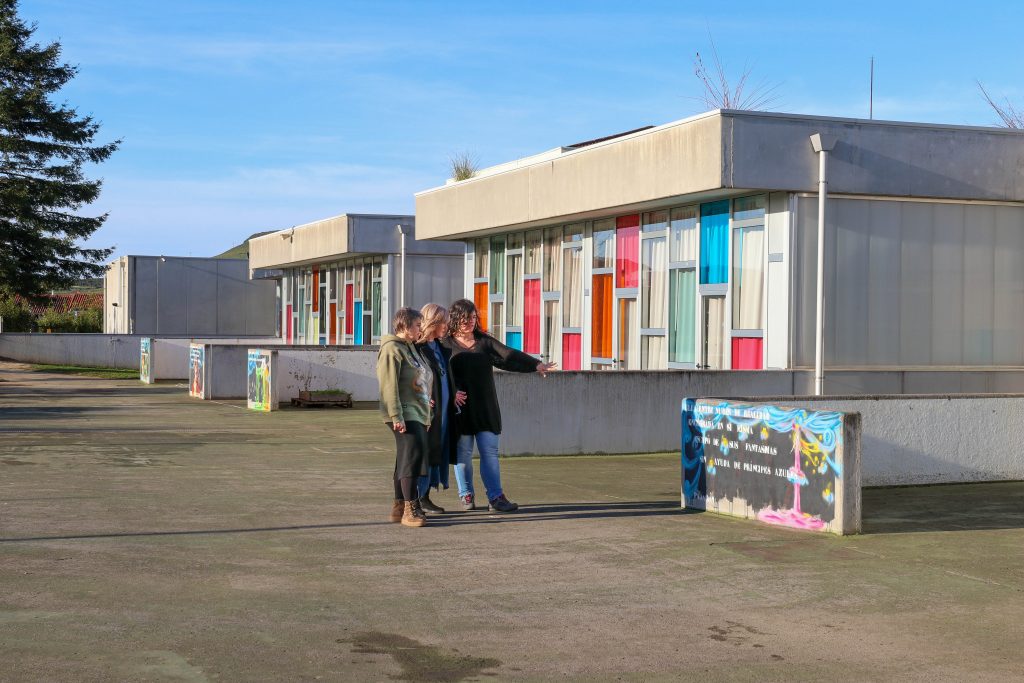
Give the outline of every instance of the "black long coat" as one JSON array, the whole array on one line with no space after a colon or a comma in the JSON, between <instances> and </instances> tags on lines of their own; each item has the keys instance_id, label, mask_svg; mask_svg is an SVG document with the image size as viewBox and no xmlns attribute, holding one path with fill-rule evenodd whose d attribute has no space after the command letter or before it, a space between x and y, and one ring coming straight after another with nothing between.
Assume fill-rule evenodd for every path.
<instances>
[{"instance_id":1,"label":"black long coat","mask_svg":"<svg viewBox=\"0 0 1024 683\"><path fill-rule=\"evenodd\" d=\"M433 395L438 403L442 395L441 381L447 382L449 391L448 406L435 405L431 429L427 432L429 449L429 465L440 466L456 462L456 448L459 436L457 426L455 399L456 389L450 365L451 350L442 344L439 344L445 365L443 369L439 367L434 353L427 343L416 344L417 349L430 366L433 373ZM442 443L441 410L448 410L448 443Z\"/></svg>"}]
</instances>

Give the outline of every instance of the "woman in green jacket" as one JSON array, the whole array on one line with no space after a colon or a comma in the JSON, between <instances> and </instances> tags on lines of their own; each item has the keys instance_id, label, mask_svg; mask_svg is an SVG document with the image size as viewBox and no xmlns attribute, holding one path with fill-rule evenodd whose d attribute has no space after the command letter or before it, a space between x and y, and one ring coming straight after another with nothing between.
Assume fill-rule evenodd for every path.
<instances>
[{"instance_id":1,"label":"woman in green jacket","mask_svg":"<svg viewBox=\"0 0 1024 683\"><path fill-rule=\"evenodd\" d=\"M418 479L428 473L428 452L427 431L431 425L433 376L430 367L414 345L421 333L422 314L407 306L398 310L393 319L394 334L383 336L377 362L377 374L380 386L380 411L384 421L392 431L396 440L396 460L394 474L394 501L389 521L412 527L420 527L426 525L426 517L419 506L417 485Z\"/></svg>"}]
</instances>

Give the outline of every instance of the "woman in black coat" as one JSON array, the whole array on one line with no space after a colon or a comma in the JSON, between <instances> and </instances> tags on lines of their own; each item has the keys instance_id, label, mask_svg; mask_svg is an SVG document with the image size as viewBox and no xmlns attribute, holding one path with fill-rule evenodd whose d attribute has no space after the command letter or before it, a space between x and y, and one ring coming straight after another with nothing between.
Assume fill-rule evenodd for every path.
<instances>
[{"instance_id":1,"label":"woman in black coat","mask_svg":"<svg viewBox=\"0 0 1024 683\"><path fill-rule=\"evenodd\" d=\"M449 488L449 464L454 462L458 437L454 417L465 400L466 394L456 389L450 369L451 351L440 343L438 339L448 334L449 316L447 309L435 303L429 303L420 310L423 316L422 331L417 346L418 351L427 361L433 371L434 385L433 390L435 417L432 427L427 433L429 449L429 474L419 479L419 500L422 509L428 512L443 513L444 509L432 502L429 497L430 488Z\"/></svg>"},{"instance_id":2,"label":"woman in black coat","mask_svg":"<svg viewBox=\"0 0 1024 683\"><path fill-rule=\"evenodd\" d=\"M461 504L464 510L475 510L472 461L474 442L480 454L480 475L485 487L491 512L514 512L519 506L507 498L502 489L498 456L498 440L502 429L501 418L493 376L493 367L512 372L547 374L555 365L542 362L534 357L507 346L482 330L476 305L467 299L460 299L452 304L450 314L449 335L441 342L451 350L451 365L456 387L468 393L468 398L458 417L459 438L456 451L455 470Z\"/></svg>"}]
</instances>

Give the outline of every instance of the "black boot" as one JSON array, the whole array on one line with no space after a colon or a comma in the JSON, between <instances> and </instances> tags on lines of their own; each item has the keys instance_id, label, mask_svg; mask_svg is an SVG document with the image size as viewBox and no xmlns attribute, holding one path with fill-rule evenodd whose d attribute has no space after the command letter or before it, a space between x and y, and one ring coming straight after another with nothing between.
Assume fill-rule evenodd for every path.
<instances>
[{"instance_id":1,"label":"black boot","mask_svg":"<svg viewBox=\"0 0 1024 683\"><path fill-rule=\"evenodd\" d=\"M420 507L427 512L440 514L446 512L443 508L435 504L429 499L429 491L419 499Z\"/></svg>"}]
</instances>

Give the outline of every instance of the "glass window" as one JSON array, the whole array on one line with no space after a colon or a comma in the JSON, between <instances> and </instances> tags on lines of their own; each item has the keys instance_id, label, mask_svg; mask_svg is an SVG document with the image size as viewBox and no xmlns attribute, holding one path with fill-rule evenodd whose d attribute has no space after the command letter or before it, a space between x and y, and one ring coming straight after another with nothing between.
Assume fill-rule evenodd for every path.
<instances>
[{"instance_id":1,"label":"glass window","mask_svg":"<svg viewBox=\"0 0 1024 683\"><path fill-rule=\"evenodd\" d=\"M541 291L539 278L524 280L523 349L526 353L535 354L541 354Z\"/></svg>"},{"instance_id":2,"label":"glass window","mask_svg":"<svg viewBox=\"0 0 1024 683\"><path fill-rule=\"evenodd\" d=\"M490 305L490 313L489 317L491 325L487 332L499 340L504 340L503 309L503 303L499 302L492 302Z\"/></svg>"},{"instance_id":3,"label":"glass window","mask_svg":"<svg viewBox=\"0 0 1024 683\"><path fill-rule=\"evenodd\" d=\"M725 369L725 335L726 312L724 296L705 296L703 313L704 323L704 332L703 337L704 341L703 358L705 367L709 369Z\"/></svg>"},{"instance_id":4,"label":"glass window","mask_svg":"<svg viewBox=\"0 0 1024 683\"><path fill-rule=\"evenodd\" d=\"M763 266L764 226L740 227L734 230L733 261L733 329L757 330L763 327L763 293L764 287Z\"/></svg>"},{"instance_id":5,"label":"glass window","mask_svg":"<svg viewBox=\"0 0 1024 683\"><path fill-rule=\"evenodd\" d=\"M373 262L373 268L372 277L378 279L382 277L382 258L375 258Z\"/></svg>"},{"instance_id":6,"label":"glass window","mask_svg":"<svg viewBox=\"0 0 1024 683\"><path fill-rule=\"evenodd\" d=\"M382 286L381 282L377 281L372 283L372 336L376 337L380 337L382 332L382 327L381 323L382 317Z\"/></svg>"},{"instance_id":7,"label":"glass window","mask_svg":"<svg viewBox=\"0 0 1024 683\"><path fill-rule=\"evenodd\" d=\"M507 237L508 242L507 249L511 250L523 248L523 233L510 233Z\"/></svg>"},{"instance_id":8,"label":"glass window","mask_svg":"<svg viewBox=\"0 0 1024 683\"><path fill-rule=\"evenodd\" d=\"M665 369L667 366L665 360L665 337L660 335L645 335L641 337L641 369L654 369L652 370Z\"/></svg>"},{"instance_id":9,"label":"glass window","mask_svg":"<svg viewBox=\"0 0 1024 683\"><path fill-rule=\"evenodd\" d=\"M667 240L663 237L642 240L641 277L641 299L642 303L641 328L665 328L667 312Z\"/></svg>"},{"instance_id":10,"label":"glass window","mask_svg":"<svg viewBox=\"0 0 1024 683\"><path fill-rule=\"evenodd\" d=\"M372 288L371 290L372 272L371 264L369 261L364 264L363 271L364 289L363 287L364 297L364 301L371 296ZM371 302L367 302L367 306L372 305L372 299Z\"/></svg>"},{"instance_id":11,"label":"glass window","mask_svg":"<svg viewBox=\"0 0 1024 683\"><path fill-rule=\"evenodd\" d=\"M358 263L354 265L353 279L354 281L354 295L356 299L363 299L362 283L363 285L362 264Z\"/></svg>"},{"instance_id":12,"label":"glass window","mask_svg":"<svg viewBox=\"0 0 1024 683\"><path fill-rule=\"evenodd\" d=\"M482 329L488 331L488 313L489 307L488 286L486 282L479 282L474 284L474 296L473 300L478 312L479 320L479 324Z\"/></svg>"},{"instance_id":13,"label":"glass window","mask_svg":"<svg viewBox=\"0 0 1024 683\"><path fill-rule=\"evenodd\" d=\"M575 224L566 225L564 231L563 242L582 242L585 224L583 223L573 223Z\"/></svg>"},{"instance_id":14,"label":"glass window","mask_svg":"<svg viewBox=\"0 0 1024 683\"><path fill-rule=\"evenodd\" d=\"M489 242L487 238L474 240L474 278L486 278L488 275Z\"/></svg>"},{"instance_id":15,"label":"glass window","mask_svg":"<svg viewBox=\"0 0 1024 683\"><path fill-rule=\"evenodd\" d=\"M635 298L619 298L618 303L618 346L617 353L618 369L632 370L639 368L639 329L637 318L637 303Z\"/></svg>"},{"instance_id":16,"label":"glass window","mask_svg":"<svg viewBox=\"0 0 1024 683\"><path fill-rule=\"evenodd\" d=\"M508 256L508 277L506 290L507 316L506 324L510 326L521 326L523 322L522 277L522 269L523 257L520 253Z\"/></svg>"},{"instance_id":17,"label":"glass window","mask_svg":"<svg viewBox=\"0 0 1024 683\"><path fill-rule=\"evenodd\" d=\"M728 231L729 219L728 214L729 200L722 201L701 205L700 238L700 284L718 284L727 282L728 272Z\"/></svg>"},{"instance_id":18,"label":"glass window","mask_svg":"<svg viewBox=\"0 0 1024 683\"><path fill-rule=\"evenodd\" d=\"M592 334L592 354L593 358L612 359L613 321L613 302L612 281L613 277L611 273L593 275L592 310L591 328Z\"/></svg>"},{"instance_id":19,"label":"glass window","mask_svg":"<svg viewBox=\"0 0 1024 683\"><path fill-rule=\"evenodd\" d=\"M531 231L526 233L526 258L525 273L529 275L541 274L542 264L542 230Z\"/></svg>"},{"instance_id":20,"label":"glass window","mask_svg":"<svg viewBox=\"0 0 1024 683\"><path fill-rule=\"evenodd\" d=\"M670 227L670 262L693 261L697 260L697 205L672 209Z\"/></svg>"},{"instance_id":21,"label":"glass window","mask_svg":"<svg viewBox=\"0 0 1024 683\"><path fill-rule=\"evenodd\" d=\"M593 268L614 268L614 263L613 251L615 234L615 223L614 219L604 219L599 221L595 221L593 225Z\"/></svg>"},{"instance_id":22,"label":"glass window","mask_svg":"<svg viewBox=\"0 0 1024 683\"><path fill-rule=\"evenodd\" d=\"M542 353L548 362L559 362L561 346L561 337L558 312L559 301L555 300L544 301L543 307L544 313L544 346Z\"/></svg>"},{"instance_id":23,"label":"glass window","mask_svg":"<svg viewBox=\"0 0 1024 683\"><path fill-rule=\"evenodd\" d=\"M505 237L492 237L490 243L490 286L491 294L499 294L504 291L505 283ZM501 321L493 319L496 324Z\"/></svg>"},{"instance_id":24,"label":"glass window","mask_svg":"<svg viewBox=\"0 0 1024 683\"><path fill-rule=\"evenodd\" d=\"M616 219L616 280L615 287L620 288L634 288L638 286L639 237L640 228L638 215L620 217Z\"/></svg>"},{"instance_id":25,"label":"glass window","mask_svg":"<svg viewBox=\"0 0 1024 683\"><path fill-rule=\"evenodd\" d=\"M733 204L734 210L733 219L739 221L753 219L763 219L765 214L766 199L766 195L758 195L750 197L744 197L735 199Z\"/></svg>"},{"instance_id":26,"label":"glass window","mask_svg":"<svg viewBox=\"0 0 1024 683\"><path fill-rule=\"evenodd\" d=\"M563 284L562 289L563 311L563 327L576 328L582 328L582 291L583 287L582 278L583 274L582 249L576 248L565 248L564 253Z\"/></svg>"},{"instance_id":27,"label":"glass window","mask_svg":"<svg viewBox=\"0 0 1024 683\"><path fill-rule=\"evenodd\" d=\"M544 231L544 257L543 290L547 292L558 292L561 284L560 275L562 228L551 228Z\"/></svg>"},{"instance_id":28,"label":"glass window","mask_svg":"<svg viewBox=\"0 0 1024 683\"><path fill-rule=\"evenodd\" d=\"M648 212L643 215L642 232L656 232L664 230L668 227L669 215L667 210Z\"/></svg>"},{"instance_id":29,"label":"glass window","mask_svg":"<svg viewBox=\"0 0 1024 683\"><path fill-rule=\"evenodd\" d=\"M695 363L695 357L696 285L696 276L695 269L674 269L670 271L669 348L668 361L678 363Z\"/></svg>"}]
</instances>

